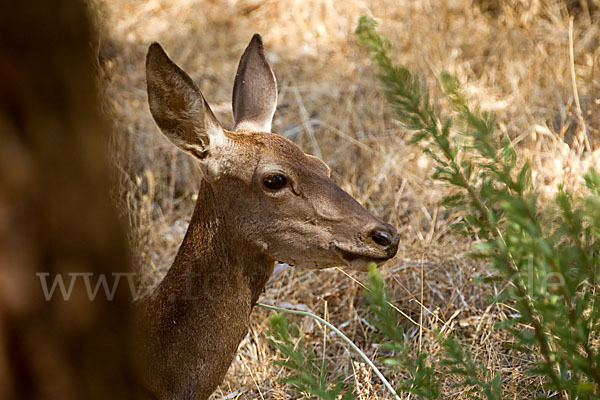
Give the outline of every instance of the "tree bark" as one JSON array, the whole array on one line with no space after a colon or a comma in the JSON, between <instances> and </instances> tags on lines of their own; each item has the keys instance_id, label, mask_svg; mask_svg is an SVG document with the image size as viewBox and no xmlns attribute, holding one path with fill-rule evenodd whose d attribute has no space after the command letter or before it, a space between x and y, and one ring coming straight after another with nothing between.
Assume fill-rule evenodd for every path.
<instances>
[{"instance_id":1,"label":"tree bark","mask_svg":"<svg viewBox=\"0 0 600 400\"><path fill-rule=\"evenodd\" d=\"M124 232L110 197L110 163L107 156L109 131L99 109L94 46L95 35L85 2L70 0L4 1L0 7L0 399L132 399L146 396L136 381L129 344L132 298L126 280L123 276L112 300L100 289L95 299L90 301L82 276L77 276L69 300L64 299L58 287L49 301L45 298L41 283L45 278L49 289L57 276L63 277L67 290L74 273L87 273L93 289L102 273L112 288L115 278L114 273L129 273L130 265Z\"/></svg>"}]
</instances>

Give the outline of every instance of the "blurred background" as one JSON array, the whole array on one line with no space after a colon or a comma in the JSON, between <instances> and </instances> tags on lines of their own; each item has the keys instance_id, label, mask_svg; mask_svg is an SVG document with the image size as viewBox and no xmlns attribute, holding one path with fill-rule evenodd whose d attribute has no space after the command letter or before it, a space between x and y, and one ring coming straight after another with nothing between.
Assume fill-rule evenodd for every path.
<instances>
[{"instance_id":1,"label":"blurred background","mask_svg":"<svg viewBox=\"0 0 600 400\"><path fill-rule=\"evenodd\" d=\"M210 1L188 0L112 1L94 0L92 7L99 26L98 51L103 108L112 122L111 157L117 168L114 195L129 230L135 268L143 273L142 284L149 289L159 283L171 264L189 222L201 176L193 160L172 146L156 128L147 107L144 70L144 55L150 42L159 41L173 60L195 80L223 125L231 128L231 89L239 57L255 31L260 33L279 85L279 103L272 130L292 139L306 151L323 159L332 169L332 179L375 214L398 227L401 237L398 256L381 269L398 305L409 316L430 330L424 330L407 322L407 335L417 349L435 354L439 350L430 329L452 330L472 343L475 354L492 370L502 372L507 398L520 398L522 385L542 385L526 374L527 356L512 353L504 335L490 328L512 310L489 305L490 290L473 280L485 272L485 267L466 257L472 243L451 233L450 226L458 217L437 205L447 189L428 180L431 165L418 149L406 145L407 134L395 120L386 103L373 65L353 34L361 14L375 17L381 32L393 41L393 58L424 77L435 100L440 91L437 78L442 70L449 70L463 83L468 99L485 110L496 113L501 131L511 136L522 158L531 161L536 188L548 197L555 193L559 184L572 185L592 166L600 167L600 4L599 0L476 0L410 1L248 0ZM282 268L272 278L261 301L316 312L334 323L372 356L378 351L370 339L361 292L362 273L338 270L316 271ZM286 388L279 383L284 370L268 362L275 357L263 334L268 311L256 309L250 329L222 386L215 392L214 399L255 398L287 399ZM307 339L347 376L353 375L353 357L340 339L325 332L311 320L299 320ZM374 380L368 398L387 398ZM460 394L447 382L447 398L462 398Z\"/></svg>"}]
</instances>

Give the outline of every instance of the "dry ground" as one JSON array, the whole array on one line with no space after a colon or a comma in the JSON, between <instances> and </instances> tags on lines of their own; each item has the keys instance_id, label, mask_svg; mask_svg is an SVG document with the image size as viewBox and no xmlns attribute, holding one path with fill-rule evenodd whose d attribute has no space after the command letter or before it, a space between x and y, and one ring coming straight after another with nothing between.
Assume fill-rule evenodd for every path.
<instances>
[{"instance_id":1,"label":"dry ground","mask_svg":"<svg viewBox=\"0 0 600 400\"><path fill-rule=\"evenodd\" d=\"M512 311L500 305L487 305L493 289L472 281L486 269L465 257L471 244L450 234L449 225L459 216L436 206L446 188L427 179L431 164L417 150L404 144L408 134L399 127L386 105L366 53L357 44L353 32L360 15L372 15L380 21L380 29L395 42L394 57L426 78L435 98L439 92L436 78L443 68L453 72L465 85L469 99L498 114L500 127L517 142L521 156L532 161L537 189L551 196L560 181L575 187L583 171L600 162L600 17L598 0L405 1L251 0L206 1L192 0L98 0L96 7L102 31L99 52L105 84L106 111L115 120L114 159L119 169L119 197L125 217L131 225L135 259L148 286L156 285L170 265L189 221L200 176L192 160L165 140L154 125L147 107L144 76L144 54L150 42L159 40L172 58L194 78L224 125L231 126L231 92L237 61L253 33L261 32L281 90L273 130L293 138L306 151L322 158L331 166L333 179L374 213L398 227L402 237L399 253L382 271L399 307L414 320L405 322L414 351L439 352L430 330L438 327L472 343L476 357L490 369L502 373L506 398L522 398L524 385L540 383L523 374L528 359L507 349L508 337L492 329L492 325ZM271 279L262 302L311 310L328 318L372 356L377 352L371 338L359 282L365 275L337 270L317 271L282 269ZM277 382L285 372L269 363L275 357L264 336L268 311L256 309L250 329L227 376L214 398L288 398L289 390ZM309 319L299 320L307 339L336 364L341 374L353 380L355 355L337 338ZM367 398L387 398L378 381L373 379ZM569 16L574 15L573 42L574 64L569 61ZM447 381L446 398L464 398ZM573 67L580 105L575 100L571 68ZM585 132L578 116L579 107L585 121ZM392 380L400 375L385 371Z\"/></svg>"}]
</instances>

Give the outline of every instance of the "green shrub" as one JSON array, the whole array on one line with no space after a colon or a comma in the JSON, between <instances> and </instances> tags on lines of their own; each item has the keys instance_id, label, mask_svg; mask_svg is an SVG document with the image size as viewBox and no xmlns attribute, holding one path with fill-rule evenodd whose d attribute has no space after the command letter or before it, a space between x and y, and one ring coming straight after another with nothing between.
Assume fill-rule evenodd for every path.
<instances>
[{"instance_id":1,"label":"green shrub","mask_svg":"<svg viewBox=\"0 0 600 400\"><path fill-rule=\"evenodd\" d=\"M436 366L427 353L421 353L415 356L413 351L405 341L398 314L391 305L381 276L374 266L369 270L367 289L365 296L369 304L369 310L371 315L370 322L379 331L378 340L381 344L381 348L390 352L392 356L383 357L383 361L389 365L402 370L409 378L401 380L397 392L411 393L422 399L436 399L443 398L440 388L440 384L444 377L451 374L461 378L457 384L476 399L496 400L501 398L501 376L497 373L494 377L481 365L474 362L469 351L464 349L459 342L450 337L445 339L438 333L435 333L442 346L445 357Z\"/></svg>"},{"instance_id":2,"label":"green shrub","mask_svg":"<svg viewBox=\"0 0 600 400\"><path fill-rule=\"evenodd\" d=\"M274 362L293 372L290 376L285 378L284 382L292 386L298 395L308 395L325 400L352 399L352 390L345 386L343 379L331 373L332 368L326 363L324 356L320 365L315 362L314 350L310 346L306 346L297 324L290 324L285 315L278 313L270 316L269 320L268 343L286 358Z\"/></svg>"},{"instance_id":3,"label":"green shrub","mask_svg":"<svg viewBox=\"0 0 600 400\"><path fill-rule=\"evenodd\" d=\"M548 398L561 393L569 398L588 399L598 398L600 391L600 299L598 293L600 246L600 175L593 169L582 178L582 187L569 190L561 186L554 201L542 203L532 184L530 165L520 159L509 137L498 132L494 116L469 105L456 78L447 72L441 73L440 82L449 108L430 100L428 88L418 75L390 59L391 42L376 32L374 20L362 16L356 31L359 42L370 50L388 101L395 111L397 119L411 135L410 144L420 146L434 162L433 179L446 183L453 192L442 201L443 206L462 210L463 220L455 226L457 231L478 240L473 256L488 264L495 274L489 283L505 289L492 301L505 303L517 310L517 314L495 326L513 335L518 349L529 354L533 358L528 373L544 377ZM365 295L368 301L372 324L378 332L378 339L388 354L382 361L401 370L406 378L399 381L398 392L412 393L419 398L435 399L442 397L441 382L447 375L460 376L459 384L473 399L498 399L502 397L501 376L488 371L473 359L469 351L455 338L439 338L445 356L440 362L423 353L416 356L404 339L404 333L395 310L391 306L380 275L372 269ZM293 358L288 348L277 348L291 361L286 368L309 370Z\"/></svg>"},{"instance_id":4,"label":"green shrub","mask_svg":"<svg viewBox=\"0 0 600 400\"><path fill-rule=\"evenodd\" d=\"M529 372L546 376L549 390L568 393L571 398L592 398L597 396L600 386L598 340L600 317L597 291L600 223L600 177L594 169L583 177L588 194L576 197L562 187L552 204L543 207L532 185L528 162L520 162L509 137L498 133L494 116L471 107L466 100L458 80L446 71L441 74L440 80L451 109L447 116L442 114L441 107L430 101L428 90L418 75L392 62L389 56L390 41L375 32L375 20L362 17L356 32L361 43L369 48L380 72L379 78L384 85L386 96L400 121L412 135L410 143L420 145L436 164L432 178L448 183L456 191L442 201L445 206L464 210L463 222L457 226L461 232L480 239L474 256L485 261L497 272L507 288L494 300L508 303L519 311L517 316L500 324L499 328L508 330L516 339L520 350L539 355Z\"/></svg>"}]
</instances>

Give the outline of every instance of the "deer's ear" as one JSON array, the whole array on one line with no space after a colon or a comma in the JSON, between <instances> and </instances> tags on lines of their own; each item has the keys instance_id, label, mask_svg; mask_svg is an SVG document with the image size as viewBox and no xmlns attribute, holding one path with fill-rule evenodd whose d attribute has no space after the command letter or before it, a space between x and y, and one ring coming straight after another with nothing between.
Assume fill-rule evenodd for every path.
<instances>
[{"instance_id":1,"label":"deer's ear","mask_svg":"<svg viewBox=\"0 0 600 400\"><path fill-rule=\"evenodd\" d=\"M245 129L267 132L271 132L271 125L277 102L277 86L274 74L265 56L263 43L260 34L255 34L242 56L240 60L234 84L233 95L233 114L235 125L234 130Z\"/></svg>"},{"instance_id":2,"label":"deer's ear","mask_svg":"<svg viewBox=\"0 0 600 400\"><path fill-rule=\"evenodd\" d=\"M167 138L184 151L188 152L200 159L206 158L210 153L211 148L226 137L223 130L200 91L189 76L174 63L170 59L158 43L153 43L149 48L146 59L146 73L148 100L151 113L156 123Z\"/></svg>"}]
</instances>

